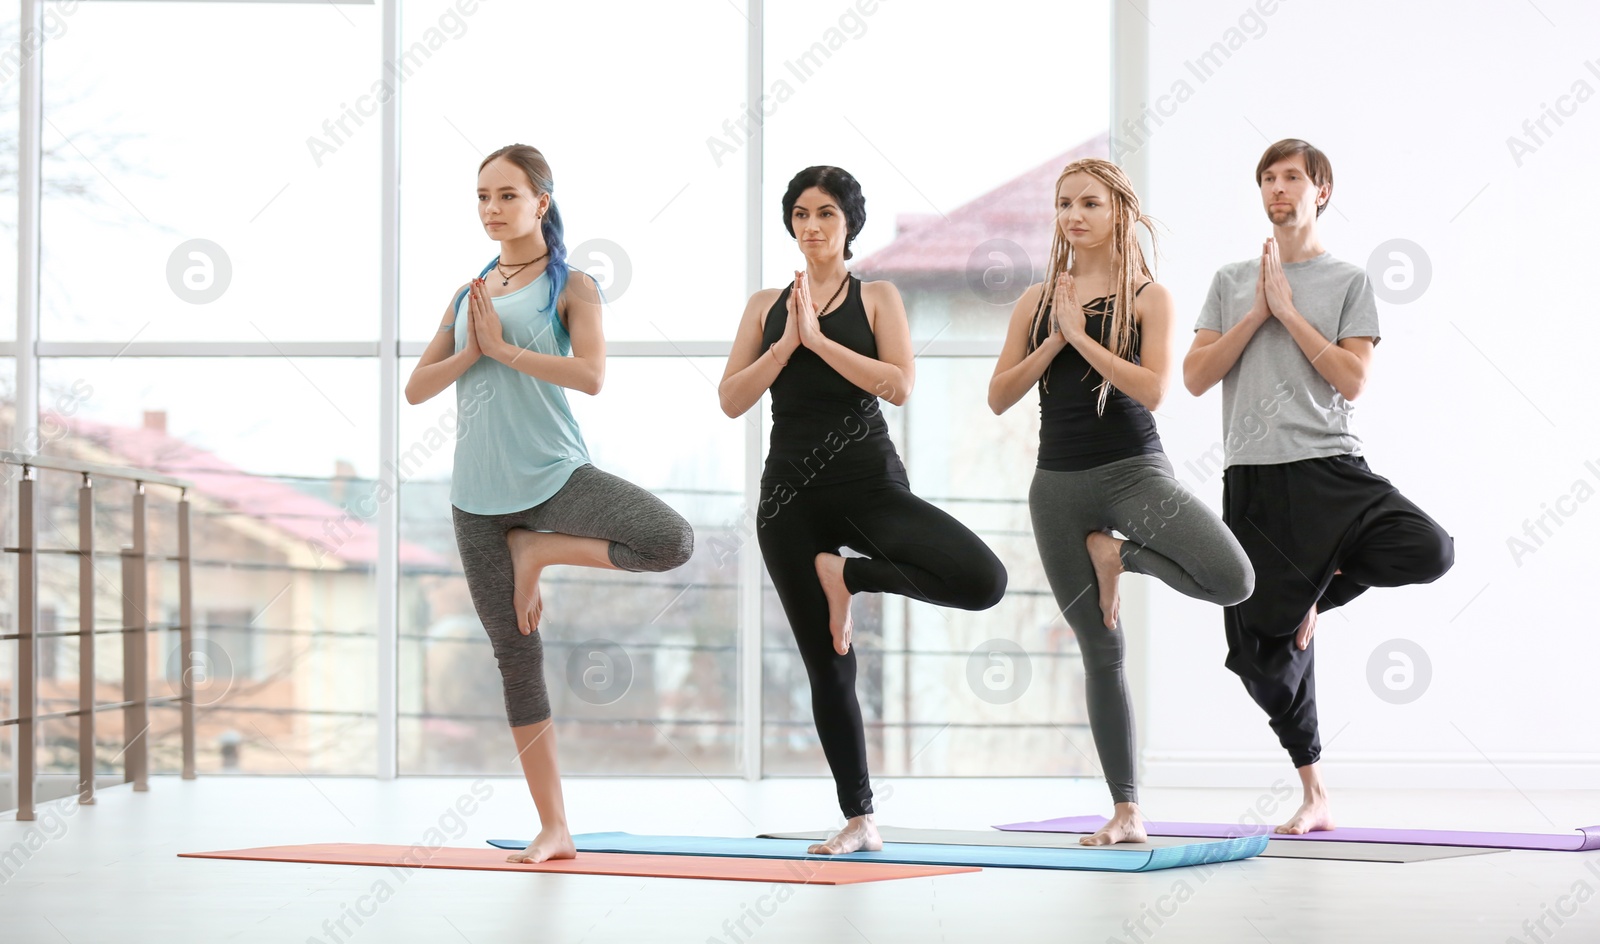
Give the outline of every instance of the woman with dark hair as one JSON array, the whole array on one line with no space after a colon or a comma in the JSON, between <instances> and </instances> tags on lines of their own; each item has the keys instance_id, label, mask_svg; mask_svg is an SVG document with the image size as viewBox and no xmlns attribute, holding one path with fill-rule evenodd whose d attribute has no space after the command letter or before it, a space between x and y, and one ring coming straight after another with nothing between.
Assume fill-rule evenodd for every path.
<instances>
[{"instance_id":1,"label":"woman with dark hair","mask_svg":"<svg viewBox=\"0 0 1600 944\"><path fill-rule=\"evenodd\" d=\"M865 734L856 694L850 601L855 592L889 592L944 606L980 611L999 603L1006 585L1006 569L983 541L950 515L914 495L879 408L879 399L903 405L913 385L914 367L906 313L898 291L888 281L860 282L847 271L850 245L865 223L865 203L858 181L840 168L814 165L793 177L782 200L784 223L807 262L788 287L757 291L747 302L718 391L727 416L740 417L771 389L773 425L757 513L759 545L809 676L815 722L847 825L829 840L809 847L814 855L882 848L872 817ZM845 545L867 557L843 558L839 552Z\"/></svg>"},{"instance_id":2,"label":"woman with dark hair","mask_svg":"<svg viewBox=\"0 0 1600 944\"><path fill-rule=\"evenodd\" d=\"M536 839L508 861L531 862L576 856L562 800L550 701L543 677L539 577L552 564L659 573L683 565L693 550L693 531L684 519L653 494L593 466L566 397L567 388L597 395L603 382L605 350L598 285L585 273L569 269L549 164L537 149L516 143L491 153L479 166L478 213L488 236L503 249L478 278L461 287L406 386L407 401L418 405L455 383L458 413L451 500L456 539L473 605L490 638L503 680L505 706L520 761L542 825Z\"/></svg>"}]
</instances>

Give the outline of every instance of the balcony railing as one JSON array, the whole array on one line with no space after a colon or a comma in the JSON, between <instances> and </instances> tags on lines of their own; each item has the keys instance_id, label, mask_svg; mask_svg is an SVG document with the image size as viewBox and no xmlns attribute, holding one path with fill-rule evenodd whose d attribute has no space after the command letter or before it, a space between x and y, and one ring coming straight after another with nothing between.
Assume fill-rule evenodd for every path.
<instances>
[{"instance_id":1,"label":"balcony railing","mask_svg":"<svg viewBox=\"0 0 1600 944\"><path fill-rule=\"evenodd\" d=\"M18 581L18 632L0 635L0 642L17 642L17 716L0 719L0 727L17 725L16 819L35 819L36 727L42 721L78 718L80 805L95 802L95 722L98 712L123 711L124 778L137 792L148 790L148 710L151 704L180 703L183 778L195 778L194 693L190 667L193 659L189 482L150 471L0 451L0 464L17 469L18 546L2 548L6 554L16 554ZM121 548L121 626L95 627L94 505L96 477L131 485L132 544ZM162 625L148 618L149 566L167 562L177 563L179 588L179 632L182 657L181 689L178 695L149 696L148 635ZM78 492L79 530L77 548L50 548L39 545L36 513L37 474L42 471L69 473L82 477ZM79 685L76 709L41 713L38 709L37 672L37 640L52 637L79 639ZM39 560L48 553L75 556L79 562L77 630L39 632ZM146 486L176 489L178 553L174 558L151 553L146 540ZM123 634L123 701L95 704L96 637Z\"/></svg>"}]
</instances>

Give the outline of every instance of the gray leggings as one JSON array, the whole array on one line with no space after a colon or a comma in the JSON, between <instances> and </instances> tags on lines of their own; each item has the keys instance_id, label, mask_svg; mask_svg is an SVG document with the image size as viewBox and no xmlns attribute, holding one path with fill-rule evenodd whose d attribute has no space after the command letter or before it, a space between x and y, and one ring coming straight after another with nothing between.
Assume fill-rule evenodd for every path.
<instances>
[{"instance_id":1,"label":"gray leggings","mask_svg":"<svg viewBox=\"0 0 1600 944\"><path fill-rule=\"evenodd\" d=\"M688 561L694 546L693 530L684 518L650 492L587 464L575 469L565 485L553 497L528 510L499 515L475 515L452 506L455 533L468 588L476 611L490 639L503 681L505 707L511 727L535 724L551 717L550 699L544 680L541 631L523 635L518 628L514 597L514 575L507 533L514 527L610 540L608 557L621 570L658 572L674 569Z\"/></svg>"},{"instance_id":2,"label":"gray leggings","mask_svg":"<svg viewBox=\"0 0 1600 944\"><path fill-rule=\"evenodd\" d=\"M1119 618L1116 631L1108 630L1103 621L1094 569L1085 544L1088 533L1111 528L1126 537L1121 554L1125 570L1153 576L1185 595L1223 606L1237 604L1251 595L1255 575L1246 554L1220 517L1177 482L1167 457L1157 452L1112 462L1076 473L1037 470L1028 497L1036 541L1051 590L1078 643L1085 668L1088 717L1102 768L1115 802L1138 802L1135 781L1136 748L1132 712L1124 671L1124 636Z\"/></svg>"}]
</instances>

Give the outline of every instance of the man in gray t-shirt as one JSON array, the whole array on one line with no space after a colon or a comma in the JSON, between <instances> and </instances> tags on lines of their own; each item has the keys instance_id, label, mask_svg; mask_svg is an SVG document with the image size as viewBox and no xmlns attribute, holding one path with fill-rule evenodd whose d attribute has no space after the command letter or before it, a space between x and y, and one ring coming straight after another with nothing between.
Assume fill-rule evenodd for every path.
<instances>
[{"instance_id":1,"label":"man in gray t-shirt","mask_svg":"<svg viewBox=\"0 0 1600 944\"><path fill-rule=\"evenodd\" d=\"M1329 379L1319 374L1308 354L1286 326L1286 316L1291 310L1318 334L1313 344L1368 338L1371 343L1338 353L1366 361L1379 338L1374 292L1364 270L1323 252L1303 261L1281 263L1281 269L1291 291L1292 303L1280 317L1271 311L1258 325L1223 382L1225 466L1240 464L1265 465L1336 455L1361 455L1361 442L1353 428L1353 405ZM1261 256L1223 266L1214 276L1195 329L1223 334L1250 317L1262 267Z\"/></svg>"},{"instance_id":2,"label":"man in gray t-shirt","mask_svg":"<svg viewBox=\"0 0 1600 944\"><path fill-rule=\"evenodd\" d=\"M1443 528L1368 467L1352 423L1354 403L1365 385L1379 333L1373 290L1363 269L1334 259L1320 244L1315 224L1332 194L1332 170L1325 154L1303 141L1288 138L1270 146L1257 165L1256 178L1273 231L1259 257L1226 265L1216 273L1197 322L1194 343L1184 362L1185 386L1197 396L1221 381L1225 432L1224 519L1250 558L1256 577L1252 597L1224 610L1229 669L1238 674L1297 768L1303 787L1303 805L1277 832L1299 834L1334 827L1320 773L1313 642L1318 612L1347 603L1369 588L1433 582L1454 564L1453 540Z\"/></svg>"}]
</instances>

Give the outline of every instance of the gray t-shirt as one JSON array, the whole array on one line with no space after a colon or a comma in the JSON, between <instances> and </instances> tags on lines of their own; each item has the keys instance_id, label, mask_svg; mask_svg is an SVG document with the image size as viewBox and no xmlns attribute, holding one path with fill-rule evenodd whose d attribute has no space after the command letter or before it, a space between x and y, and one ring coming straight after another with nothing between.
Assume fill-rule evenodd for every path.
<instances>
[{"instance_id":1,"label":"gray t-shirt","mask_svg":"<svg viewBox=\"0 0 1600 944\"><path fill-rule=\"evenodd\" d=\"M1352 426L1354 406L1323 378L1280 321L1270 317L1255 333L1222 383L1223 395L1225 466L1277 464L1336 455L1361 455L1362 445ZM1333 344L1348 337L1380 338L1374 292L1364 269L1336 259L1326 251L1315 258L1283 265L1297 311ZM1195 328L1225 332L1245 317L1253 302L1261 262L1258 257L1222 266L1215 275Z\"/></svg>"}]
</instances>

